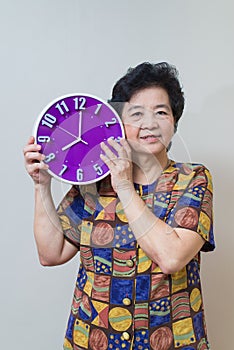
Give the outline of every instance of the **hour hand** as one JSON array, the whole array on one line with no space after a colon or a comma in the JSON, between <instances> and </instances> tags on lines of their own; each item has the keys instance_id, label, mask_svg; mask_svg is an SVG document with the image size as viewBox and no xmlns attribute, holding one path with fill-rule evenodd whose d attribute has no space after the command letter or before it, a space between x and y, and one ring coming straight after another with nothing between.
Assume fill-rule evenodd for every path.
<instances>
[{"instance_id":1,"label":"hour hand","mask_svg":"<svg viewBox=\"0 0 234 350\"><path fill-rule=\"evenodd\" d=\"M76 144L80 142L84 143L84 144L88 145L88 144L87 142L83 140L79 137L80 138L78 138L70 143L66 145L62 148L62 151L64 151Z\"/></svg>"}]
</instances>

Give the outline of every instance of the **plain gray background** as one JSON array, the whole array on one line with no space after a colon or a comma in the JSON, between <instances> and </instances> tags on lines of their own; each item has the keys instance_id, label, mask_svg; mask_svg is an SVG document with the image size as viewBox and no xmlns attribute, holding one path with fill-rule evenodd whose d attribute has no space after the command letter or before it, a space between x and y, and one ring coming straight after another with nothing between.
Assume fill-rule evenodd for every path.
<instances>
[{"instance_id":1,"label":"plain gray background","mask_svg":"<svg viewBox=\"0 0 234 350\"><path fill-rule=\"evenodd\" d=\"M233 19L234 1L196 0L120 0L116 1L104 0L35 0L0 0L0 37L1 41L0 72L1 102L1 153L3 157L1 167L1 290L1 349L34 350L62 350L63 337L69 312L79 259L75 258L66 265L53 268L44 268L39 265L32 231L33 213L33 188L31 180L24 170L22 149L31 133L35 119L45 105L58 96L72 92L87 92L105 99L110 97L111 89L116 80L126 72L127 68L143 61L167 61L177 66L185 90L186 106L171 152L171 157L181 161L190 160L203 163L212 171L215 188L215 230L217 246L216 253L202 254L203 262L202 273L207 323L212 350L231 350L232 344L234 303L232 298L234 285L233 277L233 182L234 168L233 164L234 96L234 23ZM66 192L65 186L55 182L54 189L56 201Z\"/></svg>"}]
</instances>

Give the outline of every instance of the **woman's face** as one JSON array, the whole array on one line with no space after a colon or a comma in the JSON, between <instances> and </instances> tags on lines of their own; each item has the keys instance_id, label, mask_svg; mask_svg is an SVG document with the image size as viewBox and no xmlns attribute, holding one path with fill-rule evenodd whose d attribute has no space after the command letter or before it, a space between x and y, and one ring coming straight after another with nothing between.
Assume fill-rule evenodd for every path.
<instances>
[{"instance_id":1,"label":"woman's face","mask_svg":"<svg viewBox=\"0 0 234 350\"><path fill-rule=\"evenodd\" d=\"M132 150L138 153L145 153L157 155L166 151L168 144L169 144L174 133L174 119L167 92L162 87L150 87L137 91L131 98L129 102L125 103L123 110L122 119L124 124L126 136L132 148Z\"/></svg>"}]
</instances>

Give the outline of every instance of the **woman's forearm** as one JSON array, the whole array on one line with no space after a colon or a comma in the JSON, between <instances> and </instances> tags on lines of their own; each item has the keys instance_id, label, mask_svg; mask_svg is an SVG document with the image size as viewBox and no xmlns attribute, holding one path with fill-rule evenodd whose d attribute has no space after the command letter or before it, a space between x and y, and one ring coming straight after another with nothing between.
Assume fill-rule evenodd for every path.
<instances>
[{"instance_id":1,"label":"woman's forearm","mask_svg":"<svg viewBox=\"0 0 234 350\"><path fill-rule=\"evenodd\" d=\"M191 234L189 230L179 229L174 229L163 221L155 216L136 192L133 185L129 185L129 184L118 190L118 195L122 204L130 226L138 242L147 255L158 264L163 271L167 273L172 273L182 268L190 259L196 255L203 243L202 239L194 232ZM190 240L194 238L194 242Z\"/></svg>"},{"instance_id":2,"label":"woman's forearm","mask_svg":"<svg viewBox=\"0 0 234 350\"><path fill-rule=\"evenodd\" d=\"M50 265L55 264L58 262L62 252L64 244L64 238L61 225L58 217L51 193L50 185L35 185L35 204L34 227L34 233L38 251L40 262L44 265Z\"/></svg>"}]
</instances>

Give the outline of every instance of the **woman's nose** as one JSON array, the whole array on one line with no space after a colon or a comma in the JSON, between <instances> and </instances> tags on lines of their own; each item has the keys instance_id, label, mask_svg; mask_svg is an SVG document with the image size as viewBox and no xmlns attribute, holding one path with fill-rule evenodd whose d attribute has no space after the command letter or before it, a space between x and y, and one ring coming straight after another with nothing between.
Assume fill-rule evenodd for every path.
<instances>
[{"instance_id":1,"label":"woman's nose","mask_svg":"<svg viewBox=\"0 0 234 350\"><path fill-rule=\"evenodd\" d=\"M144 114L144 117L142 121L142 128L157 128L159 126L157 117L156 117L155 113L151 110L146 110Z\"/></svg>"}]
</instances>

